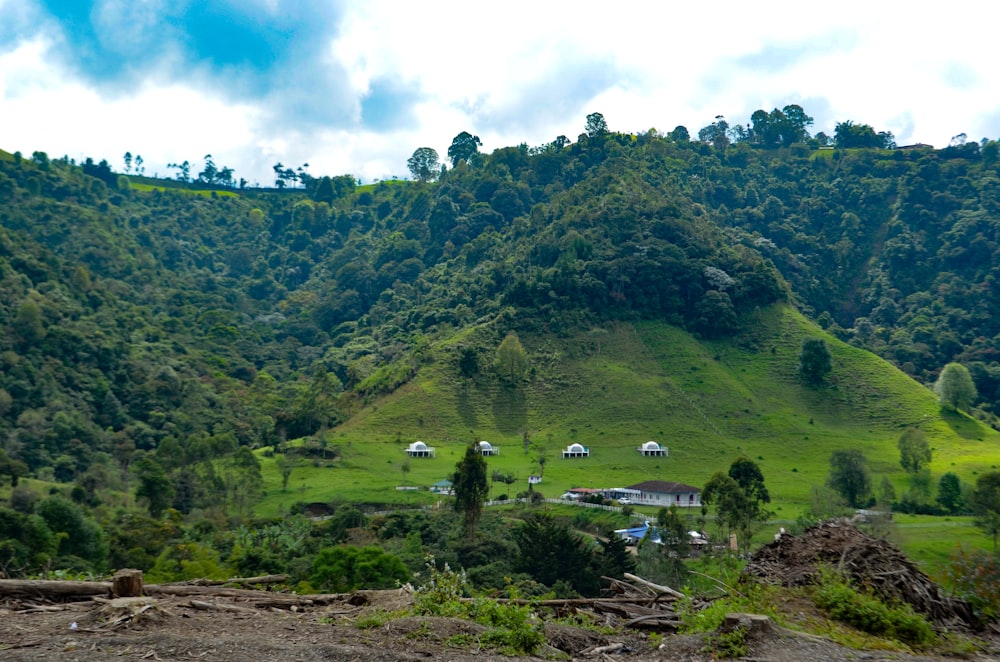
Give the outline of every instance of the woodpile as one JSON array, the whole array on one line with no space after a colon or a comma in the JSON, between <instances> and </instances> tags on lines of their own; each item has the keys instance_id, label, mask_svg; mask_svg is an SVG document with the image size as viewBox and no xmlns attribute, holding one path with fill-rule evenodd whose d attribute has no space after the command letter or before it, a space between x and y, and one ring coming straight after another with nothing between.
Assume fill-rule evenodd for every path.
<instances>
[{"instance_id":1,"label":"woodpile","mask_svg":"<svg viewBox=\"0 0 1000 662\"><path fill-rule=\"evenodd\" d=\"M846 518L821 523L796 536L784 535L755 552L744 572L768 582L788 586L807 585L817 582L821 567L831 568L846 577L853 585L871 590L883 600L904 602L939 625L977 628L981 625L967 602L944 595L938 586L892 543L865 534Z\"/></svg>"}]
</instances>

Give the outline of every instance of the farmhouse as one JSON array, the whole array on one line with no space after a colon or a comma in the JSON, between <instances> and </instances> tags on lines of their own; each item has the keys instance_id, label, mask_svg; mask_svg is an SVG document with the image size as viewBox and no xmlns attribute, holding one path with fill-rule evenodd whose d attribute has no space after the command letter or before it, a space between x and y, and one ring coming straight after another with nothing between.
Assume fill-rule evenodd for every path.
<instances>
[{"instance_id":1,"label":"farmhouse","mask_svg":"<svg viewBox=\"0 0 1000 662\"><path fill-rule=\"evenodd\" d=\"M574 458L589 457L589 447L586 447L578 443L573 443L561 452L563 458Z\"/></svg>"},{"instance_id":2,"label":"farmhouse","mask_svg":"<svg viewBox=\"0 0 1000 662\"><path fill-rule=\"evenodd\" d=\"M411 457L418 457L429 458L435 456L435 449L426 445L423 441L417 441L410 444L405 450L406 454Z\"/></svg>"},{"instance_id":3,"label":"farmhouse","mask_svg":"<svg viewBox=\"0 0 1000 662\"><path fill-rule=\"evenodd\" d=\"M668 448L661 446L657 441L647 441L639 447L637 449L642 456L651 457L666 457L668 454Z\"/></svg>"},{"instance_id":4,"label":"farmhouse","mask_svg":"<svg viewBox=\"0 0 1000 662\"><path fill-rule=\"evenodd\" d=\"M479 453L483 456L495 456L500 454L500 450L498 446L494 446L487 441L479 441L478 444Z\"/></svg>"},{"instance_id":5,"label":"farmhouse","mask_svg":"<svg viewBox=\"0 0 1000 662\"><path fill-rule=\"evenodd\" d=\"M652 480L629 486L625 489L638 494L632 498L634 503L645 505L662 506L667 507L674 504L680 507L701 507L700 489L686 484L669 481Z\"/></svg>"}]
</instances>

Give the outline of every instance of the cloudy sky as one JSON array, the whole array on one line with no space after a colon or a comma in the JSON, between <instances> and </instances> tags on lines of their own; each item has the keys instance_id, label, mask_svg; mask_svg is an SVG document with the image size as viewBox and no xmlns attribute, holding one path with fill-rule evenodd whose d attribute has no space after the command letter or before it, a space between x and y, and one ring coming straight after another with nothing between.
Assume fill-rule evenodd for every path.
<instances>
[{"instance_id":1,"label":"cloudy sky","mask_svg":"<svg viewBox=\"0 0 1000 662\"><path fill-rule=\"evenodd\" d=\"M484 151L520 143L540 145L563 133L575 141L589 112L602 112L613 131L637 132L685 125L693 135L720 114L733 123L746 123L752 111L798 103L816 120L813 130L831 133L836 122L848 119L894 133L899 144L923 142L943 147L959 132L975 140L1000 137L1000 69L996 63L993 29L1000 11L992 2L958 0L936 3L843 0L834 3L658 0L654 2L473 1L193 0L0 0L0 149L109 161L118 170L126 151L143 156L148 173L167 174L166 163L188 160L197 174L207 153L251 182L273 184L272 165L309 165L311 174L353 174L365 180L407 175L406 160L418 146L432 146L444 157L453 137L464 129L481 137Z\"/></svg>"}]
</instances>

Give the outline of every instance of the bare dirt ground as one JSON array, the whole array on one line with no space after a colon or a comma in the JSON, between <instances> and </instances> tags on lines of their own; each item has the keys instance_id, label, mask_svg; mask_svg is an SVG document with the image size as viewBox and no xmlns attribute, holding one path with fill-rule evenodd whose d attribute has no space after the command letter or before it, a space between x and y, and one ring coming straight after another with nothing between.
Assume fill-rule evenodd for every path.
<instances>
[{"instance_id":1,"label":"bare dirt ground","mask_svg":"<svg viewBox=\"0 0 1000 662\"><path fill-rule=\"evenodd\" d=\"M114 659L157 660L231 660L240 662L338 660L374 661L519 659L524 660L672 660L705 661L714 659L703 635L665 635L662 639L638 632L614 634L550 622L544 624L547 643L534 657L505 658L496 651L478 649L471 643L485 628L469 621L444 618L406 617L390 619L375 627L358 627L371 614L405 610L411 603L411 595L397 591L370 591L344 596L344 601L311 608L284 609L251 607L239 599L172 597L135 599L127 609L94 600L61 604L8 599L0 610L0 658L5 662L51 660L91 660ZM943 659L845 648L821 637L800 634L774 626L750 639L750 653L743 659L782 662L850 660L896 660L902 662ZM976 659L1000 659L985 650Z\"/></svg>"},{"instance_id":2,"label":"bare dirt ground","mask_svg":"<svg viewBox=\"0 0 1000 662\"><path fill-rule=\"evenodd\" d=\"M29 581L27 588L14 590L10 583L0 589L0 661L137 659L142 660L228 660L246 662L337 660L378 661L451 660L667 660L698 662L718 659L718 634L678 635L670 633L678 621L670 606L658 599L605 603L601 609L559 606L563 619L556 621L552 608L537 609L538 627L544 629L546 643L531 657L504 657L499 651L481 648L477 642L487 628L462 619L410 616L414 596L405 590L365 591L333 596L296 596L284 593L184 587L184 596L149 585L154 597L108 599L110 583L94 592L55 595L50 584L48 594ZM756 552L745 571L766 582L793 587L810 583L822 566L836 566L855 583L868 587L889 600L904 600L935 623L938 630L966 637L965 659L1000 660L1000 629L976 621L967 604L948 598L892 544L863 534L847 520L826 522L798 536L783 536ZM850 660L914 662L956 658L848 648L823 637L797 631L832 632L836 628L805 594L790 587L779 609L792 631L769 622L744 618L737 624L751 624L744 660L783 662L820 662ZM653 633L623 627L630 620L654 626ZM872 638L872 648L886 644Z\"/></svg>"}]
</instances>

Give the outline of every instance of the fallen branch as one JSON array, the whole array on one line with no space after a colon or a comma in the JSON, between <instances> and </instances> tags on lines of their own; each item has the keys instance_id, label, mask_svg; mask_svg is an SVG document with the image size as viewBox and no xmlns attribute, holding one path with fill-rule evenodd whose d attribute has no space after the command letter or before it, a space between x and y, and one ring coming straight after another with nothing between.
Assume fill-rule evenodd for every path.
<instances>
[{"instance_id":1,"label":"fallen branch","mask_svg":"<svg viewBox=\"0 0 1000 662\"><path fill-rule=\"evenodd\" d=\"M284 583L290 578L285 574L271 575L241 578L232 578L224 580L214 580L202 578L181 582L174 582L162 585L187 586L221 586L229 584L255 585Z\"/></svg>"},{"instance_id":2,"label":"fallen branch","mask_svg":"<svg viewBox=\"0 0 1000 662\"><path fill-rule=\"evenodd\" d=\"M654 590L680 599L685 597L684 594L667 586L659 585L630 573L624 573L624 577L634 582L638 583Z\"/></svg>"}]
</instances>

